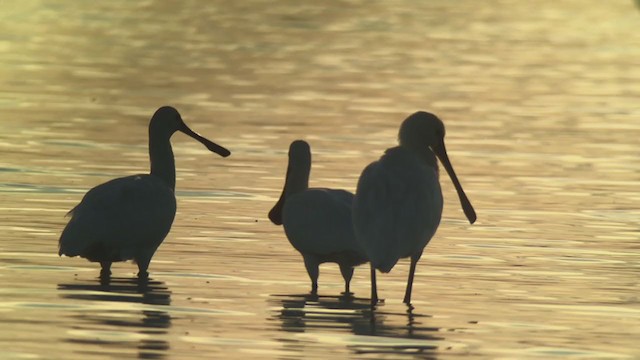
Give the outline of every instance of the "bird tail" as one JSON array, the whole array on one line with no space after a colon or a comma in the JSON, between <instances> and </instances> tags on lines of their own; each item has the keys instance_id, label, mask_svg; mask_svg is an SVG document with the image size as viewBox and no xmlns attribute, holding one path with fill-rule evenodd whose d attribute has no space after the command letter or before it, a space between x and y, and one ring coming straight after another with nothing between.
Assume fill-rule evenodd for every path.
<instances>
[{"instance_id":1,"label":"bird tail","mask_svg":"<svg viewBox=\"0 0 640 360\"><path fill-rule=\"evenodd\" d=\"M79 233L76 222L72 218L63 231L60 237L58 246L59 248L59 256L65 255L71 257L80 255L83 251L86 245Z\"/></svg>"}]
</instances>

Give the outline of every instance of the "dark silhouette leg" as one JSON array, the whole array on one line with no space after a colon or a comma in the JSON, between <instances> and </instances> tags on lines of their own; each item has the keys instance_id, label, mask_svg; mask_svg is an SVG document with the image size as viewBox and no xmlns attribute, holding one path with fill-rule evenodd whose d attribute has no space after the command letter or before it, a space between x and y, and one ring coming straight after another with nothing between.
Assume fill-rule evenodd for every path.
<instances>
[{"instance_id":1,"label":"dark silhouette leg","mask_svg":"<svg viewBox=\"0 0 640 360\"><path fill-rule=\"evenodd\" d=\"M138 291L142 294L146 294L149 288L149 281L148 272L146 276L140 276L140 274L138 274L137 282L136 283L138 287Z\"/></svg>"},{"instance_id":2,"label":"dark silhouette leg","mask_svg":"<svg viewBox=\"0 0 640 360\"><path fill-rule=\"evenodd\" d=\"M156 244L156 247L152 249L148 248L147 249L143 249L133 258L138 267L139 271L137 275L139 279L148 279L149 276L148 269L150 262L159 244ZM147 242L148 246L151 242Z\"/></svg>"},{"instance_id":3,"label":"dark silhouette leg","mask_svg":"<svg viewBox=\"0 0 640 360\"><path fill-rule=\"evenodd\" d=\"M110 268L112 264L112 262L106 261L102 262L100 262L101 266L100 278L105 279L106 279L110 278L111 272Z\"/></svg>"},{"instance_id":4,"label":"dark silhouette leg","mask_svg":"<svg viewBox=\"0 0 640 360\"><path fill-rule=\"evenodd\" d=\"M156 251L156 249L152 249L154 251L144 250L134 258L136 263L138 266L138 279L148 279L150 274L146 271L149 269L149 263L151 263L151 259Z\"/></svg>"},{"instance_id":5,"label":"dark silhouette leg","mask_svg":"<svg viewBox=\"0 0 640 360\"><path fill-rule=\"evenodd\" d=\"M410 305L411 300L412 286L414 278L414 275L417 263L420 257L421 256L413 257L412 255L411 260L410 269L405 295L403 302L408 305Z\"/></svg>"},{"instance_id":6,"label":"dark silhouette leg","mask_svg":"<svg viewBox=\"0 0 640 360\"><path fill-rule=\"evenodd\" d=\"M311 294L317 294L318 290L319 265L315 258L308 256L303 256L305 266L312 283Z\"/></svg>"},{"instance_id":7,"label":"dark silhouette leg","mask_svg":"<svg viewBox=\"0 0 640 360\"><path fill-rule=\"evenodd\" d=\"M341 273L345 282L345 295L351 294L350 293L350 282L353 275L354 270L353 267L346 265L339 264Z\"/></svg>"},{"instance_id":8,"label":"dark silhouette leg","mask_svg":"<svg viewBox=\"0 0 640 360\"><path fill-rule=\"evenodd\" d=\"M377 290L376 277L376 270L373 264L371 264L371 306L374 307L378 302Z\"/></svg>"},{"instance_id":9,"label":"dark silhouette leg","mask_svg":"<svg viewBox=\"0 0 640 360\"><path fill-rule=\"evenodd\" d=\"M149 274L148 271L139 269L139 272L137 273L137 277L142 280L147 279L149 278Z\"/></svg>"},{"instance_id":10,"label":"dark silhouette leg","mask_svg":"<svg viewBox=\"0 0 640 360\"><path fill-rule=\"evenodd\" d=\"M149 277L148 268L151 258L151 256L146 256L142 257L143 256L136 258L136 261L139 271L137 275L139 279L146 279Z\"/></svg>"}]
</instances>

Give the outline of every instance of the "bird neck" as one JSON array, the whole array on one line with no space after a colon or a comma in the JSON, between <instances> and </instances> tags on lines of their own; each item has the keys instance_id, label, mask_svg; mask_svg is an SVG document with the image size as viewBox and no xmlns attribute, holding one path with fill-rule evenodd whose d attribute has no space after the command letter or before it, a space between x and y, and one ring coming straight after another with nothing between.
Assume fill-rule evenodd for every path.
<instances>
[{"instance_id":1,"label":"bird neck","mask_svg":"<svg viewBox=\"0 0 640 360\"><path fill-rule=\"evenodd\" d=\"M307 190L309 186L310 163L303 164L290 164L287 172L284 189L283 190L283 196L285 199L290 196L297 193Z\"/></svg>"},{"instance_id":2,"label":"bird neck","mask_svg":"<svg viewBox=\"0 0 640 360\"><path fill-rule=\"evenodd\" d=\"M401 143L400 147L407 150L418 158L422 162L432 168L438 173L439 169L436 155L431 149L430 147L420 144L414 145L405 143Z\"/></svg>"},{"instance_id":3,"label":"bird neck","mask_svg":"<svg viewBox=\"0 0 640 360\"><path fill-rule=\"evenodd\" d=\"M151 174L158 177L166 182L171 189L175 190L176 177L175 166L175 162L171 144L170 141L170 136L156 136L150 133L149 140L149 149L151 168Z\"/></svg>"},{"instance_id":4,"label":"bird neck","mask_svg":"<svg viewBox=\"0 0 640 360\"><path fill-rule=\"evenodd\" d=\"M433 168L438 175L439 173L439 168L437 158L434 152L429 148L425 153L420 155L422 159L426 162L426 164Z\"/></svg>"}]
</instances>

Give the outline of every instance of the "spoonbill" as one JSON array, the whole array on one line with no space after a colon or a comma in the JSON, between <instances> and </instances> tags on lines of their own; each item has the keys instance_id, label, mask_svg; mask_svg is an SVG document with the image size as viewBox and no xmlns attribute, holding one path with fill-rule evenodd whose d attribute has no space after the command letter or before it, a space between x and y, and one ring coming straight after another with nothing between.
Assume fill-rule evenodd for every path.
<instances>
[{"instance_id":1,"label":"spoonbill","mask_svg":"<svg viewBox=\"0 0 640 360\"><path fill-rule=\"evenodd\" d=\"M204 144L209 150L225 157L230 155L229 150L203 137L190 129L183 121L177 110L169 106L163 106L155 112L149 124L149 149L151 169L150 173L117 178L97 186L88 191L79 204L67 214L72 216L59 238L59 255L79 256L101 264L101 277L109 277L111 273L110 268L113 262L125 261L133 259L139 268L138 277L143 279L149 276L147 271L151 258L170 230L176 211L175 184L176 180L174 159L170 138L177 130Z\"/></svg>"},{"instance_id":2,"label":"spoonbill","mask_svg":"<svg viewBox=\"0 0 640 360\"><path fill-rule=\"evenodd\" d=\"M476 214L461 185L447 156L444 140L445 130L443 122L436 116L430 113L420 111L411 115L402 123L399 133L399 146L387 149L380 159L368 165L363 171L359 179L353 206L353 223L357 241L362 245L371 264L371 301L373 306L378 302L376 283L376 268L384 273L390 272L400 258L411 257L411 265L404 299L404 303L410 305L412 287L415 269L424 249L435 233L441 220L443 200L439 179L439 172L436 157L447 171L457 191L464 213L472 225L476 220Z\"/></svg>"},{"instance_id":3,"label":"spoonbill","mask_svg":"<svg viewBox=\"0 0 640 360\"><path fill-rule=\"evenodd\" d=\"M353 267L367 262L364 250L356 241L352 226L351 211L354 194L347 191L323 188L309 188L308 184L311 167L311 154L309 144L302 140L297 140L291 143L289 150L289 158L284 187L281 196L268 215L269 219L276 225L284 225L284 231L292 246L302 255L305 266L312 283L311 294L317 294L318 287L319 265L326 262L333 262L338 264L345 283L345 294L350 294L350 281L354 271Z\"/></svg>"}]
</instances>

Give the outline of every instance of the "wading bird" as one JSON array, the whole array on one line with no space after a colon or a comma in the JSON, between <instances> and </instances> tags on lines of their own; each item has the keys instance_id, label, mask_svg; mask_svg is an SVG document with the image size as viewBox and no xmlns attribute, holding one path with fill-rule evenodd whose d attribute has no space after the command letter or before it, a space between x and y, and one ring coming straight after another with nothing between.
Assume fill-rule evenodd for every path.
<instances>
[{"instance_id":1,"label":"wading bird","mask_svg":"<svg viewBox=\"0 0 640 360\"><path fill-rule=\"evenodd\" d=\"M404 303L410 304L413 279L416 265L422 254L423 250L435 233L441 220L443 200L439 179L439 173L436 157L440 160L450 177L457 191L464 212L470 223L475 223L476 215L458 180L447 155L444 142L445 130L444 125L440 119L432 114L420 111L411 115L402 123L399 133L399 146L387 149L382 157L365 168L359 179L353 206L353 221L356 238L364 248L371 265L371 305L377 304L376 269L384 273L389 272L400 258L411 257L411 265L404 299Z\"/></svg>"},{"instance_id":2,"label":"wading bird","mask_svg":"<svg viewBox=\"0 0 640 360\"><path fill-rule=\"evenodd\" d=\"M350 294L350 281L354 271L353 267L367 262L364 251L356 241L353 231L351 213L353 194L343 190L320 188L309 188L308 184L311 167L311 154L309 145L305 141L297 140L290 145L288 165L284 187L280 198L268 214L270 220L277 225L284 225L284 231L292 246L301 253L309 276L312 282L311 294L317 294L319 270L319 264L327 262L333 262L338 264L345 283L345 294Z\"/></svg>"},{"instance_id":3,"label":"wading bird","mask_svg":"<svg viewBox=\"0 0 640 360\"><path fill-rule=\"evenodd\" d=\"M101 264L101 277L107 278L111 275L110 267L113 262L133 260L138 264L138 278L148 278L147 271L151 258L170 230L176 211L175 184L176 180L174 159L170 138L177 130L204 144L209 150L225 157L230 155L229 151L194 132L185 124L177 110L165 105L155 112L149 124L149 149L151 169L150 173L117 178L97 186L88 191L79 204L70 211L71 219L63 231L59 240L59 255L79 256Z\"/></svg>"}]
</instances>

